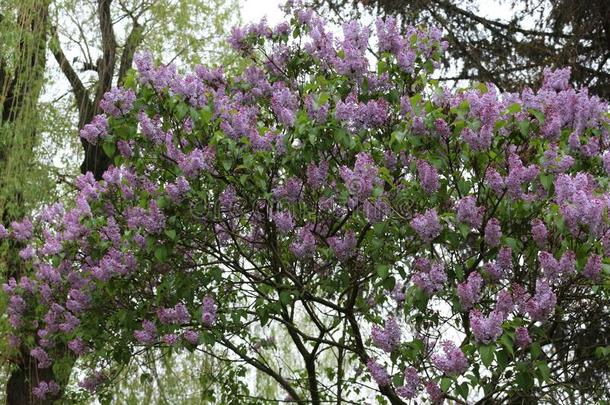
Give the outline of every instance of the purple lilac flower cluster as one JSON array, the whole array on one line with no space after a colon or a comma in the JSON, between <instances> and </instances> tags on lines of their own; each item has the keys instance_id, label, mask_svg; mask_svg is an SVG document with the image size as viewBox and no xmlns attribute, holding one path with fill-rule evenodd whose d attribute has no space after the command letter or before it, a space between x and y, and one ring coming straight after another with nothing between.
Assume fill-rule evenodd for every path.
<instances>
[{"instance_id":1,"label":"purple lilac flower cluster","mask_svg":"<svg viewBox=\"0 0 610 405\"><path fill-rule=\"evenodd\" d=\"M401 339L401 330L399 325L395 318L393 317L386 321L383 330L376 325L373 326L371 333L371 337L374 345L389 353L395 350L399 346Z\"/></svg>"},{"instance_id":2,"label":"purple lilac flower cluster","mask_svg":"<svg viewBox=\"0 0 610 405\"><path fill-rule=\"evenodd\" d=\"M432 357L432 361L435 366L445 374L454 375L463 374L468 368L468 360L462 351L451 341L445 341L441 343L443 353L435 353Z\"/></svg>"}]
</instances>

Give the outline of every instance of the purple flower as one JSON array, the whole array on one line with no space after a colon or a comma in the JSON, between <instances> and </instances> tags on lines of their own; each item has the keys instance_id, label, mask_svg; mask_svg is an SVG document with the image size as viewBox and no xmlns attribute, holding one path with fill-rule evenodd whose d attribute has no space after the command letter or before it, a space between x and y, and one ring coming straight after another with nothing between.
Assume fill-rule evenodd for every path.
<instances>
[{"instance_id":1,"label":"purple flower","mask_svg":"<svg viewBox=\"0 0 610 405\"><path fill-rule=\"evenodd\" d=\"M489 149L491 145L492 139L492 129L494 128L489 125L483 125L479 131L477 132L466 126L461 132L461 137L470 147L474 151L484 151Z\"/></svg>"},{"instance_id":2,"label":"purple flower","mask_svg":"<svg viewBox=\"0 0 610 405\"><path fill-rule=\"evenodd\" d=\"M300 229L295 241L290 245L290 249L293 254L299 259L304 259L313 256L316 250L316 242L315 237L307 227L304 227Z\"/></svg>"},{"instance_id":3,"label":"purple flower","mask_svg":"<svg viewBox=\"0 0 610 405\"><path fill-rule=\"evenodd\" d=\"M298 108L298 98L281 82L276 82L273 87L273 95L271 101L271 105L274 112L277 116L279 121L287 127L293 127L296 116L296 112Z\"/></svg>"},{"instance_id":4,"label":"purple flower","mask_svg":"<svg viewBox=\"0 0 610 405\"><path fill-rule=\"evenodd\" d=\"M568 275L574 273L575 269L575 254L571 251L566 251L558 262L551 253L545 251L541 251L538 257L545 279L551 282L556 281L560 275Z\"/></svg>"},{"instance_id":5,"label":"purple flower","mask_svg":"<svg viewBox=\"0 0 610 405\"><path fill-rule=\"evenodd\" d=\"M412 367L408 367L405 371L404 384L403 386L397 388L396 391L398 395L404 398L411 399L415 397L417 393L417 389L420 383L420 379L416 369Z\"/></svg>"},{"instance_id":6,"label":"purple flower","mask_svg":"<svg viewBox=\"0 0 610 405\"><path fill-rule=\"evenodd\" d=\"M49 356L45 350L40 347L35 347L30 351L30 355L38 361L38 367L39 369L43 369L47 368L51 366L51 360Z\"/></svg>"},{"instance_id":7,"label":"purple flower","mask_svg":"<svg viewBox=\"0 0 610 405\"><path fill-rule=\"evenodd\" d=\"M275 222L276 227L280 233L287 233L291 231L294 227L294 221L290 212L286 211L282 212L275 212L272 216L274 224Z\"/></svg>"},{"instance_id":8,"label":"purple flower","mask_svg":"<svg viewBox=\"0 0 610 405\"><path fill-rule=\"evenodd\" d=\"M428 394L430 402L434 405L439 405L443 403L444 395L440 387L434 381L430 380L425 384L427 394Z\"/></svg>"},{"instance_id":9,"label":"purple flower","mask_svg":"<svg viewBox=\"0 0 610 405\"><path fill-rule=\"evenodd\" d=\"M328 161L324 160L325 161L321 161L319 165L315 165L315 163L311 162L308 164L306 172L307 174L307 184L311 187L315 189L319 189L325 184L328 172L329 165Z\"/></svg>"},{"instance_id":10,"label":"purple flower","mask_svg":"<svg viewBox=\"0 0 610 405\"><path fill-rule=\"evenodd\" d=\"M102 371L96 371L90 375L86 377L78 383L79 386L85 389L91 393L95 392L99 386L103 384L106 378Z\"/></svg>"},{"instance_id":11,"label":"purple flower","mask_svg":"<svg viewBox=\"0 0 610 405\"><path fill-rule=\"evenodd\" d=\"M203 170L212 170L215 157L215 151L207 145L203 150L198 148L193 149L189 154L180 157L182 158L178 160L178 165L187 177L195 177Z\"/></svg>"},{"instance_id":12,"label":"purple flower","mask_svg":"<svg viewBox=\"0 0 610 405\"><path fill-rule=\"evenodd\" d=\"M393 316L386 321L383 330L376 325L373 326L371 333L371 337L374 345L389 353L395 350L399 346L401 339L401 332L400 327Z\"/></svg>"},{"instance_id":13,"label":"purple flower","mask_svg":"<svg viewBox=\"0 0 610 405\"><path fill-rule=\"evenodd\" d=\"M474 304L479 301L480 297L481 289L483 285L483 280L481 276L478 272L471 272L467 280L457 285L457 293L461 304L464 309L467 310L473 307Z\"/></svg>"},{"instance_id":14,"label":"purple flower","mask_svg":"<svg viewBox=\"0 0 610 405\"><path fill-rule=\"evenodd\" d=\"M380 18L376 19L376 27L378 42L378 48L380 52L388 52L397 53L406 45L404 37L401 35L397 20L391 16L384 19Z\"/></svg>"},{"instance_id":15,"label":"purple flower","mask_svg":"<svg viewBox=\"0 0 610 405\"><path fill-rule=\"evenodd\" d=\"M505 179L493 168L491 167L486 170L485 182L488 187L495 193L501 196L505 188Z\"/></svg>"},{"instance_id":16,"label":"purple flower","mask_svg":"<svg viewBox=\"0 0 610 405\"><path fill-rule=\"evenodd\" d=\"M587 278L594 281L599 281L602 268L602 257L596 254L592 254L589 258L585 266L583 271L583 275Z\"/></svg>"},{"instance_id":17,"label":"purple flower","mask_svg":"<svg viewBox=\"0 0 610 405\"><path fill-rule=\"evenodd\" d=\"M437 263L431 263L426 259L417 259L415 262L415 267L417 271L412 278L413 283L428 295L430 296L442 289L447 280L447 277L443 267Z\"/></svg>"},{"instance_id":18,"label":"purple flower","mask_svg":"<svg viewBox=\"0 0 610 405\"><path fill-rule=\"evenodd\" d=\"M356 235L353 231L349 231L342 237L335 236L327 239L327 241L336 258L341 261L345 261L349 259L354 256L357 243Z\"/></svg>"},{"instance_id":19,"label":"purple flower","mask_svg":"<svg viewBox=\"0 0 610 405\"><path fill-rule=\"evenodd\" d=\"M179 176L174 182L166 185L165 189L171 200L175 203L180 203L185 195L190 191L190 185L184 176Z\"/></svg>"},{"instance_id":20,"label":"purple flower","mask_svg":"<svg viewBox=\"0 0 610 405\"><path fill-rule=\"evenodd\" d=\"M496 218L491 218L487 223L485 229L485 233L484 238L486 243L490 246L494 247L499 245L500 239L502 235L500 223Z\"/></svg>"},{"instance_id":21,"label":"purple flower","mask_svg":"<svg viewBox=\"0 0 610 405\"><path fill-rule=\"evenodd\" d=\"M25 261L32 259L36 254L36 250L33 246L29 245L24 248L25 249L20 250L18 254L21 259Z\"/></svg>"},{"instance_id":22,"label":"purple flower","mask_svg":"<svg viewBox=\"0 0 610 405\"><path fill-rule=\"evenodd\" d=\"M133 90L120 87L116 87L105 93L99 104L101 109L106 113L115 117L119 117L128 113L133 107L136 96Z\"/></svg>"},{"instance_id":23,"label":"purple flower","mask_svg":"<svg viewBox=\"0 0 610 405\"><path fill-rule=\"evenodd\" d=\"M32 394L38 399L42 401L46 399L48 395L55 396L59 394L60 388L58 384L55 381L51 380L49 381L40 381L32 390Z\"/></svg>"},{"instance_id":24,"label":"purple flower","mask_svg":"<svg viewBox=\"0 0 610 405\"><path fill-rule=\"evenodd\" d=\"M516 345L520 348L524 348L528 346L532 343L532 341L529 335L528 329L524 327L518 327L515 331L515 337Z\"/></svg>"},{"instance_id":25,"label":"purple flower","mask_svg":"<svg viewBox=\"0 0 610 405\"><path fill-rule=\"evenodd\" d=\"M435 209L428 209L425 213L416 215L410 223L411 227L415 230L421 239L425 242L430 242L441 234L441 226Z\"/></svg>"},{"instance_id":26,"label":"purple flower","mask_svg":"<svg viewBox=\"0 0 610 405\"><path fill-rule=\"evenodd\" d=\"M440 186L438 178L438 173L436 169L424 160L417 160L417 168L418 176L420 180L420 184L426 193L432 193L438 191Z\"/></svg>"},{"instance_id":27,"label":"purple flower","mask_svg":"<svg viewBox=\"0 0 610 405\"><path fill-rule=\"evenodd\" d=\"M531 231L533 239L537 243L539 247L543 247L546 245L548 238L548 232L546 227L544 223L539 219L533 219L531 222Z\"/></svg>"},{"instance_id":28,"label":"purple flower","mask_svg":"<svg viewBox=\"0 0 610 405\"><path fill-rule=\"evenodd\" d=\"M371 100L365 103L357 101L356 93L351 93L344 101L338 101L335 110L335 118L345 124L347 129L354 133L364 129L375 129L381 127L386 124L389 118L389 104L385 99Z\"/></svg>"},{"instance_id":29,"label":"purple flower","mask_svg":"<svg viewBox=\"0 0 610 405\"><path fill-rule=\"evenodd\" d=\"M202 302L202 323L204 326L209 328L213 326L216 320L216 316L217 308L216 303L212 297L206 295Z\"/></svg>"},{"instance_id":30,"label":"purple flower","mask_svg":"<svg viewBox=\"0 0 610 405\"><path fill-rule=\"evenodd\" d=\"M569 81L571 73L571 68L567 67L562 69L551 70L550 68L546 67L543 72L543 76L544 74L542 89L548 89L552 90L557 91L567 90L569 86Z\"/></svg>"},{"instance_id":31,"label":"purple flower","mask_svg":"<svg viewBox=\"0 0 610 405\"><path fill-rule=\"evenodd\" d=\"M476 198L473 196L467 196L458 201L457 206L457 217L458 221L465 223L474 228L480 228L482 224L483 216L484 212L484 208L476 206Z\"/></svg>"},{"instance_id":32,"label":"purple flower","mask_svg":"<svg viewBox=\"0 0 610 405\"><path fill-rule=\"evenodd\" d=\"M547 281L540 279L536 283L536 291L533 297L528 300L525 305L525 309L533 320L543 322L547 320L554 311L557 300L556 296Z\"/></svg>"},{"instance_id":33,"label":"purple flower","mask_svg":"<svg viewBox=\"0 0 610 405\"><path fill-rule=\"evenodd\" d=\"M343 57L334 59L334 66L338 73L344 75L352 77L361 77L368 70L369 64L366 54L370 34L370 30L356 21L351 21L343 25L344 40L342 42Z\"/></svg>"},{"instance_id":34,"label":"purple flower","mask_svg":"<svg viewBox=\"0 0 610 405\"><path fill-rule=\"evenodd\" d=\"M88 349L86 345L83 340L79 337L76 338L68 342L68 348L77 355L82 355L87 352Z\"/></svg>"},{"instance_id":35,"label":"purple flower","mask_svg":"<svg viewBox=\"0 0 610 405\"><path fill-rule=\"evenodd\" d=\"M356 156L356 160L353 171L344 165L339 169L340 175L351 195L355 197L359 200L364 200L372 195L374 186L382 182L378 175L378 170L372 157L369 153L361 152Z\"/></svg>"},{"instance_id":36,"label":"purple flower","mask_svg":"<svg viewBox=\"0 0 610 405\"><path fill-rule=\"evenodd\" d=\"M314 99L310 94L305 100L305 105L307 112L309 118L318 124L324 124L327 120L330 107L329 103L327 102L319 106Z\"/></svg>"},{"instance_id":37,"label":"purple flower","mask_svg":"<svg viewBox=\"0 0 610 405\"><path fill-rule=\"evenodd\" d=\"M80 137L84 139L92 145L96 145L99 139L103 139L108 135L109 127L106 115L101 114L93 117L92 121L88 124L83 127L80 132Z\"/></svg>"},{"instance_id":38,"label":"purple flower","mask_svg":"<svg viewBox=\"0 0 610 405\"><path fill-rule=\"evenodd\" d=\"M178 337L176 334L170 333L172 334L166 334L161 337L161 341L170 346L171 346L175 345L178 341Z\"/></svg>"},{"instance_id":39,"label":"purple flower","mask_svg":"<svg viewBox=\"0 0 610 405\"><path fill-rule=\"evenodd\" d=\"M159 308L157 311L157 316L159 320L162 324L178 324L176 325L186 324L190 321L191 317L185 305L181 303L177 303L173 308Z\"/></svg>"},{"instance_id":40,"label":"purple flower","mask_svg":"<svg viewBox=\"0 0 610 405\"><path fill-rule=\"evenodd\" d=\"M4 238L8 237L9 233L8 230L3 226L5 225L0 224L0 240L4 239Z\"/></svg>"},{"instance_id":41,"label":"purple flower","mask_svg":"<svg viewBox=\"0 0 610 405\"><path fill-rule=\"evenodd\" d=\"M366 365L371 375L376 383L380 386L385 386L390 384L390 377L386 369L372 358L369 358Z\"/></svg>"},{"instance_id":42,"label":"purple flower","mask_svg":"<svg viewBox=\"0 0 610 405\"><path fill-rule=\"evenodd\" d=\"M285 181L284 185L276 187L272 190L273 194L276 199L284 199L291 203L296 203L300 200L303 183L298 177L290 177Z\"/></svg>"},{"instance_id":43,"label":"purple flower","mask_svg":"<svg viewBox=\"0 0 610 405\"><path fill-rule=\"evenodd\" d=\"M385 202L378 198L376 201L372 202L366 200L363 205L363 210L365 218L371 223L375 223L383 221L385 217L389 214L390 210L388 206Z\"/></svg>"},{"instance_id":44,"label":"purple flower","mask_svg":"<svg viewBox=\"0 0 610 405\"><path fill-rule=\"evenodd\" d=\"M501 290L497 296L495 309L494 311L502 314L503 318L506 318L509 314L513 312L515 305L511 293L507 290Z\"/></svg>"},{"instance_id":45,"label":"purple flower","mask_svg":"<svg viewBox=\"0 0 610 405\"><path fill-rule=\"evenodd\" d=\"M31 221L26 218L20 222L16 221L12 222L11 225L12 231L12 235L16 240L21 241L25 241L31 238L33 230L33 225Z\"/></svg>"},{"instance_id":46,"label":"purple flower","mask_svg":"<svg viewBox=\"0 0 610 405\"><path fill-rule=\"evenodd\" d=\"M162 144L165 140L166 136L162 129L160 119L157 117L151 118L143 111L138 112L138 119L142 133L147 138L155 144L158 145Z\"/></svg>"},{"instance_id":47,"label":"purple flower","mask_svg":"<svg viewBox=\"0 0 610 405\"><path fill-rule=\"evenodd\" d=\"M471 328L476 340L481 343L488 344L496 340L502 333L502 323L504 319L504 314L500 311L492 311L488 317L484 317L479 310L471 310L469 315L470 325Z\"/></svg>"},{"instance_id":48,"label":"purple flower","mask_svg":"<svg viewBox=\"0 0 610 405\"><path fill-rule=\"evenodd\" d=\"M468 362L463 352L451 341L445 341L441 344L443 349L443 354L439 353L435 353L431 358L434 365L440 370L446 374L452 374L456 375L463 374L468 368Z\"/></svg>"},{"instance_id":49,"label":"purple flower","mask_svg":"<svg viewBox=\"0 0 610 405\"><path fill-rule=\"evenodd\" d=\"M139 343L146 344L151 344L155 342L157 334L157 330L155 324L147 319L142 322L142 329L134 331L134 336Z\"/></svg>"},{"instance_id":50,"label":"purple flower","mask_svg":"<svg viewBox=\"0 0 610 405\"><path fill-rule=\"evenodd\" d=\"M191 344L196 345L199 343L199 334L197 331L191 330L190 329L183 332L182 336L184 340L185 340Z\"/></svg>"}]
</instances>

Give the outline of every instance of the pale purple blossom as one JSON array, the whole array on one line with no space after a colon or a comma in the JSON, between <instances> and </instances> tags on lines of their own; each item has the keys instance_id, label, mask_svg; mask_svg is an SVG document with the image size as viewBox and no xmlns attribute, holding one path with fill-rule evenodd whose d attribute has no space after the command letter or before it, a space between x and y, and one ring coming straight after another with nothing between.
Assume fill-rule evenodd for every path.
<instances>
[{"instance_id":1,"label":"pale purple blossom","mask_svg":"<svg viewBox=\"0 0 610 405\"><path fill-rule=\"evenodd\" d=\"M414 264L417 271L412 278L413 283L428 295L432 295L442 289L447 280L446 274L442 265L436 262L432 263L426 259L421 258L416 260Z\"/></svg>"},{"instance_id":2,"label":"pale purple blossom","mask_svg":"<svg viewBox=\"0 0 610 405\"><path fill-rule=\"evenodd\" d=\"M486 224L484 237L485 241L489 246L494 247L499 245L502 234L500 222L497 218L491 218Z\"/></svg>"},{"instance_id":3,"label":"pale purple blossom","mask_svg":"<svg viewBox=\"0 0 610 405\"><path fill-rule=\"evenodd\" d=\"M480 299L481 290L483 285L483 280L481 276L478 272L471 272L467 280L457 285L457 293L461 304L464 309L467 310L473 307L473 305L479 301Z\"/></svg>"},{"instance_id":4,"label":"pale purple blossom","mask_svg":"<svg viewBox=\"0 0 610 405\"><path fill-rule=\"evenodd\" d=\"M470 326L474 336L477 341L484 344L488 344L498 339L502 332L502 323L504 319L504 314L500 311L492 311L488 317L483 316L479 310L471 310L469 314Z\"/></svg>"},{"instance_id":5,"label":"pale purple blossom","mask_svg":"<svg viewBox=\"0 0 610 405\"><path fill-rule=\"evenodd\" d=\"M396 318L392 317L386 321L383 329L376 325L372 326L371 337L374 345L389 353L395 350L399 346L401 339L401 330Z\"/></svg>"},{"instance_id":6,"label":"pale purple blossom","mask_svg":"<svg viewBox=\"0 0 610 405\"><path fill-rule=\"evenodd\" d=\"M204 326L209 328L213 326L216 321L217 310L217 306L215 300L211 296L207 296L203 298L202 305L202 323Z\"/></svg>"},{"instance_id":7,"label":"pale purple blossom","mask_svg":"<svg viewBox=\"0 0 610 405\"><path fill-rule=\"evenodd\" d=\"M484 208L476 205L476 198L473 196L467 196L458 201L457 206L457 220L470 226L477 229L481 227L484 213Z\"/></svg>"},{"instance_id":8,"label":"pale purple blossom","mask_svg":"<svg viewBox=\"0 0 610 405\"><path fill-rule=\"evenodd\" d=\"M527 328L523 327L518 327L515 331L515 339L516 345L520 348L524 348L528 346L532 343L532 339L531 339Z\"/></svg>"},{"instance_id":9,"label":"pale purple blossom","mask_svg":"<svg viewBox=\"0 0 610 405\"><path fill-rule=\"evenodd\" d=\"M436 353L432 355L432 361L435 366L445 374L454 375L463 374L468 368L468 360L462 351L451 341L445 341L441 343L443 353Z\"/></svg>"},{"instance_id":10,"label":"pale purple blossom","mask_svg":"<svg viewBox=\"0 0 610 405\"><path fill-rule=\"evenodd\" d=\"M437 170L430 164L423 160L417 160L417 171L420 182L422 187L426 193L432 193L438 191L439 187L440 187Z\"/></svg>"},{"instance_id":11,"label":"pale purple blossom","mask_svg":"<svg viewBox=\"0 0 610 405\"><path fill-rule=\"evenodd\" d=\"M435 209L431 208L424 213L415 216L410 223L411 227L415 230L421 239L425 242L430 242L441 234L441 225L438 218L437 213Z\"/></svg>"},{"instance_id":12,"label":"pale purple blossom","mask_svg":"<svg viewBox=\"0 0 610 405\"><path fill-rule=\"evenodd\" d=\"M108 136L109 126L108 121L106 116L102 114L93 117L92 121L83 127L80 132L80 137L84 139L92 145L96 145L99 140L104 138Z\"/></svg>"},{"instance_id":13,"label":"pale purple blossom","mask_svg":"<svg viewBox=\"0 0 610 405\"><path fill-rule=\"evenodd\" d=\"M371 375L376 383L380 386L385 386L390 384L390 377L385 367L381 365L373 359L369 358L366 365Z\"/></svg>"},{"instance_id":14,"label":"pale purple blossom","mask_svg":"<svg viewBox=\"0 0 610 405\"><path fill-rule=\"evenodd\" d=\"M335 257L341 261L345 261L349 259L354 256L357 243L356 235L353 231L349 231L342 237L336 236L326 239Z\"/></svg>"}]
</instances>

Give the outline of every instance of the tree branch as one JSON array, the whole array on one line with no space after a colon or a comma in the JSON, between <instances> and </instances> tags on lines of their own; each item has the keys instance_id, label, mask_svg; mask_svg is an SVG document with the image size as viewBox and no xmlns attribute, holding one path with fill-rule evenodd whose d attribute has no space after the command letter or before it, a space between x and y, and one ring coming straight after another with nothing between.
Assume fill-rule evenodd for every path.
<instances>
[{"instance_id":1,"label":"tree branch","mask_svg":"<svg viewBox=\"0 0 610 405\"><path fill-rule=\"evenodd\" d=\"M93 105L88 91L83 84L78 75L66 57L61 47L57 33L57 29L53 26L51 34L52 35L49 47L53 55L64 75L70 84L70 85L75 96L76 102L79 107L79 111L83 109L89 110L93 108Z\"/></svg>"}]
</instances>

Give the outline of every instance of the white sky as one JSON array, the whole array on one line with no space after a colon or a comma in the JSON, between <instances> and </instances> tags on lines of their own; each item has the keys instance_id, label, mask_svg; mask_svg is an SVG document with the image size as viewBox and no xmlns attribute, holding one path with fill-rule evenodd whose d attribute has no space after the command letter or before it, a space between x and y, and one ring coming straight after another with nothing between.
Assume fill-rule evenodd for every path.
<instances>
[{"instance_id":1,"label":"white sky","mask_svg":"<svg viewBox=\"0 0 610 405\"><path fill-rule=\"evenodd\" d=\"M244 23L256 22L265 17L272 26L283 20L283 13L279 8L279 6L284 4L285 0L242 0L241 13Z\"/></svg>"},{"instance_id":2,"label":"white sky","mask_svg":"<svg viewBox=\"0 0 610 405\"><path fill-rule=\"evenodd\" d=\"M283 19L283 12L279 10L279 6L284 4L286 0L242 0L241 12L244 23L257 22L262 18L266 17L271 26ZM513 14L509 4L505 1L501 2L498 0L479 0L479 15L489 18L505 19Z\"/></svg>"}]
</instances>

